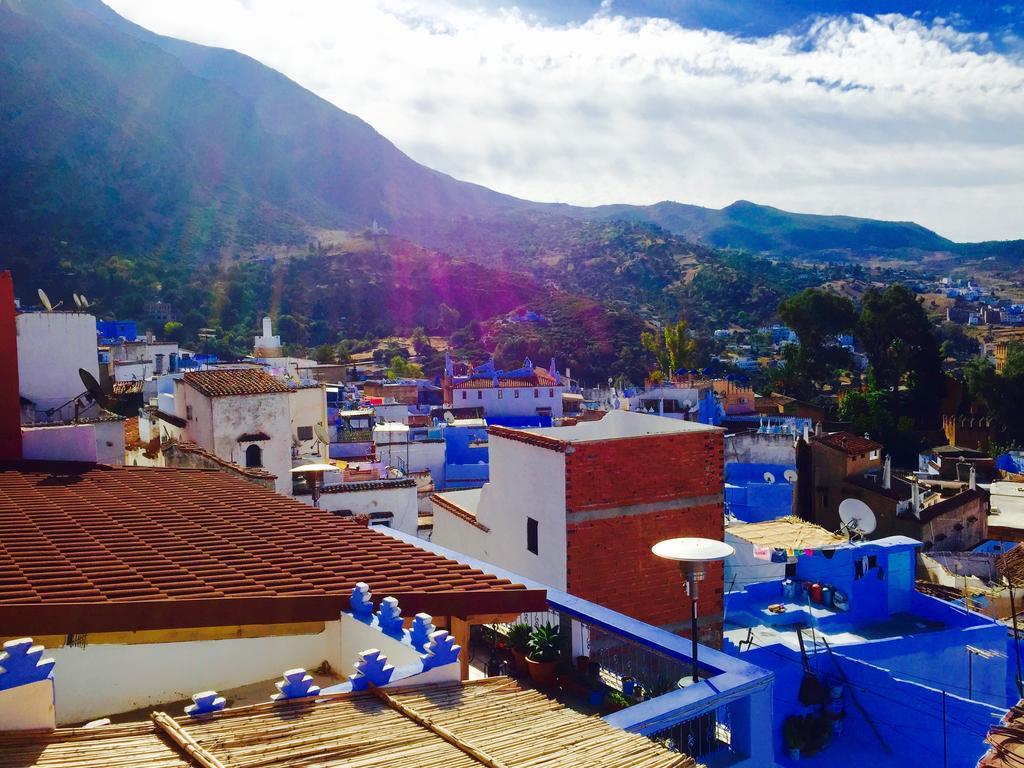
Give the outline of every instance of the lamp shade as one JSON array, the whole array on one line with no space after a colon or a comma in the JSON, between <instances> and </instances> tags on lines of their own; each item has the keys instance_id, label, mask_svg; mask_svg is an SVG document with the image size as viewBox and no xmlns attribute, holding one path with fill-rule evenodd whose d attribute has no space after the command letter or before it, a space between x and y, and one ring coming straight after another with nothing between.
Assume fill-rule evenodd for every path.
<instances>
[{"instance_id":1,"label":"lamp shade","mask_svg":"<svg viewBox=\"0 0 1024 768\"><path fill-rule=\"evenodd\" d=\"M734 553L734 548L730 545L718 540L702 538L674 538L659 542L652 547L652 553L661 558L679 562L681 570L689 577L699 580L703 578L709 563L722 561Z\"/></svg>"}]
</instances>

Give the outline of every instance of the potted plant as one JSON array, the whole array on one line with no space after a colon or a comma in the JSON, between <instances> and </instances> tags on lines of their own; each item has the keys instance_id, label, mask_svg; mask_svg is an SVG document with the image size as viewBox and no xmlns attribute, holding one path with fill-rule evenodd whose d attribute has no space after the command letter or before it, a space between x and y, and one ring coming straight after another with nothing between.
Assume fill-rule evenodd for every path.
<instances>
[{"instance_id":1,"label":"potted plant","mask_svg":"<svg viewBox=\"0 0 1024 768\"><path fill-rule=\"evenodd\" d=\"M796 715L790 715L784 722L783 734L786 748L790 759L794 761L799 761L801 757L801 751L805 742L803 717Z\"/></svg>"},{"instance_id":2,"label":"potted plant","mask_svg":"<svg viewBox=\"0 0 1024 768\"><path fill-rule=\"evenodd\" d=\"M630 706L631 702L620 691L612 690L606 694L606 711L611 712L615 712Z\"/></svg>"},{"instance_id":3,"label":"potted plant","mask_svg":"<svg viewBox=\"0 0 1024 768\"><path fill-rule=\"evenodd\" d=\"M515 665L516 673L520 675L525 674L528 672L526 659L529 648L528 644L531 633L531 628L528 624L522 623L518 623L510 626L507 633L508 640Z\"/></svg>"},{"instance_id":4,"label":"potted plant","mask_svg":"<svg viewBox=\"0 0 1024 768\"><path fill-rule=\"evenodd\" d=\"M558 628L550 624L545 624L534 629L529 636L528 643L527 664L530 676L536 685L540 687L552 687L555 682L557 666L561 651L561 639Z\"/></svg>"}]
</instances>

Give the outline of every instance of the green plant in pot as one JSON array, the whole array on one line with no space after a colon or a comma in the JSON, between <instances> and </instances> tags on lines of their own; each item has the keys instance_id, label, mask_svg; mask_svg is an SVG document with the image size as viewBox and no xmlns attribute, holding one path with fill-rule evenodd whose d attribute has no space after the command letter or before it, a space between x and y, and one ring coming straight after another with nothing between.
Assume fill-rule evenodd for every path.
<instances>
[{"instance_id":1,"label":"green plant in pot","mask_svg":"<svg viewBox=\"0 0 1024 768\"><path fill-rule=\"evenodd\" d=\"M560 656L562 643L558 628L550 624L545 624L534 629L530 634L527 644L528 650L527 661L530 677L538 687L552 687L556 679L556 670Z\"/></svg>"},{"instance_id":2,"label":"green plant in pot","mask_svg":"<svg viewBox=\"0 0 1024 768\"><path fill-rule=\"evenodd\" d=\"M529 640L531 633L531 627L525 623L517 623L510 626L507 633L508 640L514 660L516 673L520 675L527 674L528 668L526 659L529 648Z\"/></svg>"}]
</instances>

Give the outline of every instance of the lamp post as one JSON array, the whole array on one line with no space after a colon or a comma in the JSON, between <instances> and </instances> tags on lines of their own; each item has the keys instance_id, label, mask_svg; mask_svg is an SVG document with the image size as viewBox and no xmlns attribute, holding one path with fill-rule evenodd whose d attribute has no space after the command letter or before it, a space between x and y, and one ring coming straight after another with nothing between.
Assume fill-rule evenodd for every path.
<instances>
[{"instance_id":1,"label":"lamp post","mask_svg":"<svg viewBox=\"0 0 1024 768\"><path fill-rule=\"evenodd\" d=\"M699 682L698 669L698 653L697 604L699 583L706 578L709 563L722 561L734 553L733 547L721 541L702 538L674 538L659 542L652 547L652 553L661 558L678 562L681 573L687 585L687 591L691 599L691 632L693 668L692 679L693 683Z\"/></svg>"},{"instance_id":2,"label":"lamp post","mask_svg":"<svg viewBox=\"0 0 1024 768\"><path fill-rule=\"evenodd\" d=\"M339 468L333 464L319 463L315 463L292 468L290 471L293 474L302 474L311 490L312 501L315 508L319 508L319 503L321 482L325 472L335 471Z\"/></svg>"}]
</instances>

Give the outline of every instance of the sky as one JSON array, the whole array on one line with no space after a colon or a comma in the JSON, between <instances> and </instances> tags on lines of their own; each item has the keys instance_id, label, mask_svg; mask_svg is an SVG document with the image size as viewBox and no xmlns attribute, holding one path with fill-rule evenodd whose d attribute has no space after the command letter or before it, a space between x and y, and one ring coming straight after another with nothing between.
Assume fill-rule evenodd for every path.
<instances>
[{"instance_id":1,"label":"sky","mask_svg":"<svg viewBox=\"0 0 1024 768\"><path fill-rule=\"evenodd\" d=\"M370 124L415 160L453 176L524 198L577 204L682 202L719 208L741 198L794 211L912 220L959 241L1024 238L1024 3L884 0L531 0L517 5L487 0L104 0L123 16L156 32L248 54Z\"/></svg>"}]
</instances>

